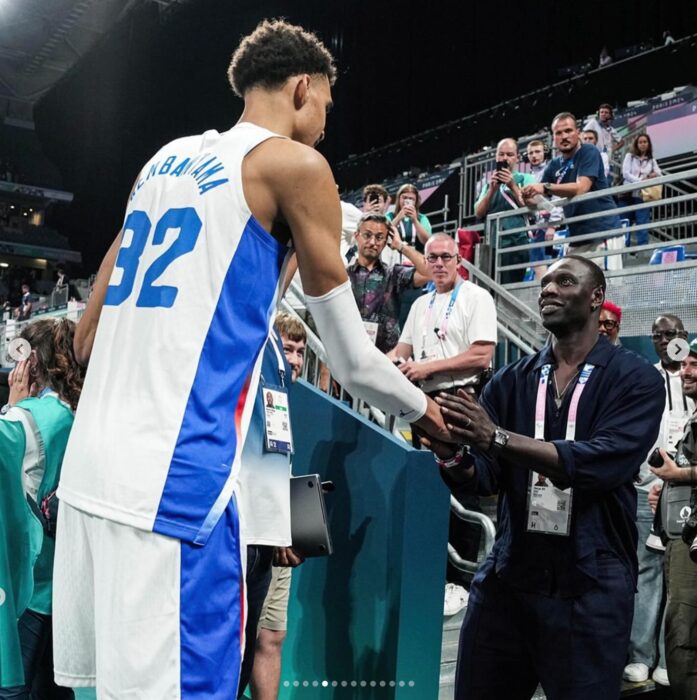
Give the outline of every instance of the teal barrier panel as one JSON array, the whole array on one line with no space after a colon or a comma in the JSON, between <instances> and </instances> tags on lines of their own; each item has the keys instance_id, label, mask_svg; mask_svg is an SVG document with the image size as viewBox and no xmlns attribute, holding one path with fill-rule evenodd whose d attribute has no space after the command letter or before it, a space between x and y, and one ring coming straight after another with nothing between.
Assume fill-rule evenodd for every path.
<instances>
[{"instance_id":1,"label":"teal barrier panel","mask_svg":"<svg viewBox=\"0 0 697 700\"><path fill-rule=\"evenodd\" d=\"M431 453L411 448L306 383L298 382L291 393L291 407L296 450L293 462L293 474L318 473L335 484L336 490L325 497L335 553L329 557L310 559L294 571L290 597L288 631L283 651L280 699L367 700L437 700L438 689L450 495L441 480Z\"/></svg>"}]
</instances>

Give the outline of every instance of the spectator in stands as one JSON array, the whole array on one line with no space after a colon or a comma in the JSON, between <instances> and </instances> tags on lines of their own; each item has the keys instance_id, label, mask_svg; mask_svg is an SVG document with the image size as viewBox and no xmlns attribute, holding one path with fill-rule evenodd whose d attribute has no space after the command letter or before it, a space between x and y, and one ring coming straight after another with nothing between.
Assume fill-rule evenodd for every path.
<instances>
[{"instance_id":1,"label":"spectator in stands","mask_svg":"<svg viewBox=\"0 0 697 700\"><path fill-rule=\"evenodd\" d=\"M622 313L621 307L607 300L602 303L599 319L599 333L606 336L613 345L619 345L619 336Z\"/></svg>"},{"instance_id":2,"label":"spectator in stands","mask_svg":"<svg viewBox=\"0 0 697 700\"><path fill-rule=\"evenodd\" d=\"M355 237L358 253L356 259L347 269L356 302L368 334L382 352L388 352L396 345L400 335L399 315L401 298L405 290L421 288L431 279L430 272L423 255L401 239L397 228L382 214L368 212L361 218ZM410 262L409 266L400 264L388 266L382 260L382 252L387 245L402 255Z\"/></svg>"},{"instance_id":3,"label":"spectator in stands","mask_svg":"<svg viewBox=\"0 0 697 700\"><path fill-rule=\"evenodd\" d=\"M531 234L531 241L535 243L554 240L556 226L564 216L561 208L555 207L550 211L537 211L535 215L536 228ZM528 162L530 166L530 172L536 182L540 182L547 165L545 144L540 140L532 140L526 147ZM539 247L530 250L530 262L544 261L546 255L551 256L552 247L543 248ZM540 279L547 270L547 265L537 265L533 267L535 278Z\"/></svg>"},{"instance_id":4,"label":"spectator in stands","mask_svg":"<svg viewBox=\"0 0 697 700\"><path fill-rule=\"evenodd\" d=\"M641 182L658 177L662 174L657 162L653 156L652 142L648 134L639 134L634 140L623 161L622 172L625 184ZM637 226L649 223L651 219L651 212L650 207L634 210L634 219ZM636 231L636 245L642 245L648 244L649 236L647 228ZM631 192L631 203L636 205L644 203L640 189ZM627 235L631 238L631 234Z\"/></svg>"},{"instance_id":5,"label":"spectator in stands","mask_svg":"<svg viewBox=\"0 0 697 700\"><path fill-rule=\"evenodd\" d=\"M586 129L581 132L581 142L592 145L598 148L598 132L593 129ZM605 170L606 178L609 174L610 170L610 161L607 153L600 150Z\"/></svg>"},{"instance_id":6,"label":"spectator in stands","mask_svg":"<svg viewBox=\"0 0 697 700\"><path fill-rule=\"evenodd\" d=\"M532 698L539 680L548 698L618 698L631 625L637 568L634 475L658 434L665 395L661 378L645 359L598 336L598 319L605 292L604 272L590 260L572 255L552 264L542 281L539 304L544 326L552 333L551 343L538 352L500 370L486 386L479 404L463 391L438 399L452 433L464 443L460 450L425 439L437 452L444 475L454 492L499 493L499 531L492 553L474 577L460 640L455 699ZM536 487L538 473L549 478L551 485Z\"/></svg>"},{"instance_id":7,"label":"spectator in stands","mask_svg":"<svg viewBox=\"0 0 697 700\"><path fill-rule=\"evenodd\" d=\"M396 196L395 210L387 214L388 219L399 229L401 239L406 243L416 248L418 252L423 253L424 247L432 232L431 225L427 217L419 211L421 202L419 191L416 186L407 183L400 187Z\"/></svg>"},{"instance_id":8,"label":"spectator in stands","mask_svg":"<svg viewBox=\"0 0 697 700\"><path fill-rule=\"evenodd\" d=\"M483 188L475 204L475 216L479 219L484 219L490 214L508 211L525 206L522 195L522 188L535 182L533 175L517 171L518 157L517 142L511 138L504 138L496 146L496 168ZM528 241L528 232L523 230L500 238L499 243L501 250L511 247L525 245ZM500 265L505 266L526 263L529 259L529 251L522 250L502 255ZM527 224L527 216L517 215L500 219L500 229L501 233L514 228L519 228ZM525 274L525 267L501 272L501 284L508 284L522 281ZM497 242L492 238L492 247Z\"/></svg>"},{"instance_id":9,"label":"spectator in stands","mask_svg":"<svg viewBox=\"0 0 697 700\"><path fill-rule=\"evenodd\" d=\"M454 392L459 387L476 385L482 373L490 367L497 338L496 310L492 297L488 292L468 281L462 281L457 272L459 257L455 241L445 234L434 234L426 245L426 258L435 287L433 292L420 298L412 307L398 344L388 355L395 360L403 360L398 367L411 381L419 383L427 394L435 395L443 391Z\"/></svg>"},{"instance_id":10,"label":"spectator in stands","mask_svg":"<svg viewBox=\"0 0 697 700\"><path fill-rule=\"evenodd\" d=\"M363 188L363 204L362 209L364 213L371 212L371 213L386 214L388 208L390 203L390 197L385 187L379 184L369 184Z\"/></svg>"},{"instance_id":11,"label":"spectator in stands","mask_svg":"<svg viewBox=\"0 0 697 700\"><path fill-rule=\"evenodd\" d=\"M55 498L63 457L84 377L84 371L76 362L73 350L75 323L66 319L46 319L27 324L20 335L32 348L30 358L18 363L9 376L9 401L0 411L0 536L0 581L3 587L0 609L0 647L3 651L0 666L0 699L50 698L54 700L73 698L72 690L55 685L53 677L52 632L52 575L57 502ZM15 587L7 583L13 580L19 584Z\"/></svg>"},{"instance_id":12,"label":"spectator in stands","mask_svg":"<svg viewBox=\"0 0 697 700\"><path fill-rule=\"evenodd\" d=\"M304 326L297 318L280 313L264 350L258 394L242 456L239 483L241 519L244 540L247 544L247 618L245 630L247 644L241 670L238 697L242 695L257 662L255 643L259 621L273 580L272 563L279 558L279 548L285 566L295 566L303 561L290 547L290 460L292 452L291 421L289 411L289 389L302 370L306 338ZM280 667L281 636L275 649L265 644L260 652L262 667L272 661L272 666L266 665L267 672ZM290 581L290 571L281 575L281 588L286 587L285 608ZM270 650L275 653L274 659L268 660ZM277 587L279 576L277 572L275 576ZM278 598L278 591L271 596Z\"/></svg>"},{"instance_id":13,"label":"spectator in stands","mask_svg":"<svg viewBox=\"0 0 697 700\"><path fill-rule=\"evenodd\" d=\"M639 479L635 483L637 491L637 512L639 572L627 666L624 671L624 679L633 682L647 681L650 670L654 669L652 677L659 684L668 685L668 676L665 666L665 646L663 616L663 604L664 588L663 584L664 554L655 548L661 544L659 538L652 538L652 548L645 546L652 530L653 517L647 498L649 492L659 481L645 460L640 468ZM661 428L656 446L663 449L673 460L685 426L695 409L695 401L684 394L680 373L680 363L669 356L667 350L669 342L677 338L688 339L681 319L671 313L657 317L652 326L651 338L659 361L655 366L662 376L666 386L666 401L662 416Z\"/></svg>"},{"instance_id":14,"label":"spectator in stands","mask_svg":"<svg viewBox=\"0 0 697 700\"><path fill-rule=\"evenodd\" d=\"M690 547L681 539L669 539L666 550L665 563L667 594L665 625L665 646L668 676L671 688L671 697L675 700L692 700L697 697L697 599L697 565L690 557ZM675 460L664 450L660 450L664 461L663 466L658 468L650 467L651 471L661 479L674 485L691 485L693 490L697 485L697 411L694 411L688 420L677 446ZM689 354L681 363L681 374L683 395L697 402L697 338L689 346ZM657 485L650 490L649 500L654 510L661 487Z\"/></svg>"},{"instance_id":15,"label":"spectator in stands","mask_svg":"<svg viewBox=\"0 0 697 700\"><path fill-rule=\"evenodd\" d=\"M576 242L573 237L619 228L619 218L615 212L616 206L613 198L609 194L581 202L574 202L573 198L588 192L596 192L607 188L608 184L605 176L603 163L597 148L580 142L580 133L574 116L566 111L555 116L552 126L555 145L561 155L551 160L543 175L543 182L528 185L523 188L523 197L527 203L534 204L537 195L556 196L571 199L563 208L565 217L569 218L604 211L608 211L607 215L568 224L569 234L569 253L589 252L606 248L603 238Z\"/></svg>"},{"instance_id":16,"label":"spectator in stands","mask_svg":"<svg viewBox=\"0 0 697 700\"><path fill-rule=\"evenodd\" d=\"M387 212L387 218L398 228L401 239L407 244L414 247L418 252L423 254L425 245L432 232L431 224L426 216L420 212L421 201L419 192L416 186L407 183L401 186L397 192L394 212ZM406 290L402 295L399 321L402 328L405 322L412 304L421 296L421 290ZM391 264L398 263L409 264L409 260L402 257L393 257L387 262Z\"/></svg>"},{"instance_id":17,"label":"spectator in stands","mask_svg":"<svg viewBox=\"0 0 697 700\"><path fill-rule=\"evenodd\" d=\"M597 116L588 120L584 126L584 130L594 130L598 135L598 141L597 145L600 151L607 154L608 162L612 161L614 152L619 151L624 144L624 140L620 136L616 129L612 128L612 122L614 118L614 114L612 106L607 103L602 103L598 109Z\"/></svg>"},{"instance_id":18,"label":"spectator in stands","mask_svg":"<svg viewBox=\"0 0 697 700\"><path fill-rule=\"evenodd\" d=\"M287 623L287 612L292 573L292 569L302 563L302 558L290 547L277 547L275 551L270 585L261 612L259 620L251 682L252 700L276 700L280 683L281 659L282 646L286 635ZM276 317L275 325L281 339L285 357L291 368L291 381L295 382L302 372L305 356L306 334L304 326L297 318L285 313Z\"/></svg>"},{"instance_id":19,"label":"spectator in stands","mask_svg":"<svg viewBox=\"0 0 697 700\"><path fill-rule=\"evenodd\" d=\"M18 321L28 320L32 314L33 305L30 288L28 284L25 283L21 285L21 295L22 293L20 304L15 310L15 316Z\"/></svg>"}]
</instances>

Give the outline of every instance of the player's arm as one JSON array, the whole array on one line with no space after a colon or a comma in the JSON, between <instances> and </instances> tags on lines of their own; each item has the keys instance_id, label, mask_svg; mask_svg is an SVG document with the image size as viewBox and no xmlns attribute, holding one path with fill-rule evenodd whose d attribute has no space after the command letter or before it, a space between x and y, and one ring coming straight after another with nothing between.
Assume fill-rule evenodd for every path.
<instances>
[{"instance_id":1,"label":"player's arm","mask_svg":"<svg viewBox=\"0 0 697 700\"><path fill-rule=\"evenodd\" d=\"M327 351L329 363L335 378L352 393L391 413L401 415L430 433L450 439L437 405L403 377L387 358L370 341L363 326L339 251L339 237L341 229L341 211L335 182L327 161L314 150L291 143L282 143L278 149L276 164L269 178L282 217L291 229L308 309L312 315Z\"/></svg>"},{"instance_id":2,"label":"player's arm","mask_svg":"<svg viewBox=\"0 0 697 700\"><path fill-rule=\"evenodd\" d=\"M84 312L76 328L73 346L77 362L84 366L88 364L93 345L97 327L110 279L121 242L121 231L119 233L104 257L97 274L93 289Z\"/></svg>"}]
</instances>

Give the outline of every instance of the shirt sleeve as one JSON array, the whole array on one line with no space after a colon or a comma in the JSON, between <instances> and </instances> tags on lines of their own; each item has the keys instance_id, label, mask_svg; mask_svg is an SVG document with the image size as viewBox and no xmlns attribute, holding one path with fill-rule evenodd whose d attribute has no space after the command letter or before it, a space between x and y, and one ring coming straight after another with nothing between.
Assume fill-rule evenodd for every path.
<instances>
[{"instance_id":1,"label":"shirt sleeve","mask_svg":"<svg viewBox=\"0 0 697 700\"><path fill-rule=\"evenodd\" d=\"M471 295L466 308L466 313L467 333L470 343L477 342L497 342L497 318L495 305L493 299L489 293L476 287L477 293Z\"/></svg>"},{"instance_id":2,"label":"shirt sleeve","mask_svg":"<svg viewBox=\"0 0 697 700\"><path fill-rule=\"evenodd\" d=\"M652 162L652 169L658 176L662 175L662 172L658 164L656 159L654 158Z\"/></svg>"},{"instance_id":3,"label":"shirt sleeve","mask_svg":"<svg viewBox=\"0 0 697 700\"><path fill-rule=\"evenodd\" d=\"M623 176L624 181L628 183L634 183L638 182L640 178L631 173L632 155L629 153L627 153L624 158L622 170Z\"/></svg>"},{"instance_id":4,"label":"shirt sleeve","mask_svg":"<svg viewBox=\"0 0 697 700\"><path fill-rule=\"evenodd\" d=\"M399 343L404 343L410 345L414 348L414 340L413 342L415 327L414 329L415 321L415 305L414 303L410 309L399 339Z\"/></svg>"},{"instance_id":5,"label":"shirt sleeve","mask_svg":"<svg viewBox=\"0 0 697 700\"><path fill-rule=\"evenodd\" d=\"M393 269L394 278L393 282L396 292L400 293L406 289L413 288L413 283L415 272L414 266L399 265L395 265Z\"/></svg>"},{"instance_id":6,"label":"shirt sleeve","mask_svg":"<svg viewBox=\"0 0 697 700\"><path fill-rule=\"evenodd\" d=\"M598 177L600 172L604 170L600 152L596 147L588 148L582 148L578 154L578 158L576 164L576 179L582 176L587 177L595 181Z\"/></svg>"},{"instance_id":7,"label":"shirt sleeve","mask_svg":"<svg viewBox=\"0 0 697 700\"><path fill-rule=\"evenodd\" d=\"M425 229L429 236L432 234L432 227L430 222L427 216L423 214L419 214L419 222Z\"/></svg>"},{"instance_id":8,"label":"shirt sleeve","mask_svg":"<svg viewBox=\"0 0 697 700\"><path fill-rule=\"evenodd\" d=\"M550 161L545 168L542 174L541 178L539 182L542 183L554 183L554 175L555 169L553 165L554 161Z\"/></svg>"},{"instance_id":9,"label":"shirt sleeve","mask_svg":"<svg viewBox=\"0 0 697 700\"><path fill-rule=\"evenodd\" d=\"M477 198L475 202L475 207L476 207L486 194L488 191L489 187L489 183L487 181L482 187L478 197Z\"/></svg>"},{"instance_id":10,"label":"shirt sleeve","mask_svg":"<svg viewBox=\"0 0 697 700\"><path fill-rule=\"evenodd\" d=\"M594 423L590 439L577 441L559 440L552 441L556 448L563 467L568 476L568 486L591 491L606 492L614 489L634 478L658 436L666 395L663 381L656 368L648 367L622 380L620 384L602 398L602 408Z\"/></svg>"}]
</instances>

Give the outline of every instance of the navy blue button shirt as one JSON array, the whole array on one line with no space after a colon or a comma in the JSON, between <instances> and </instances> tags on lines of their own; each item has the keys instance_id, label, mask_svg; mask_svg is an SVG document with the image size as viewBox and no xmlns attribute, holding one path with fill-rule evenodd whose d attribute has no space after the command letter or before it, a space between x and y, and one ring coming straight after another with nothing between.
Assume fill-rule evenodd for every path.
<instances>
[{"instance_id":1,"label":"navy blue button shirt","mask_svg":"<svg viewBox=\"0 0 697 700\"><path fill-rule=\"evenodd\" d=\"M526 510L530 470L502 456L495 460L474 450L476 487L481 494L499 493L497 538L492 554L498 574L512 586L531 592L568 597L579 595L595 586L597 557L615 556L622 559L635 582L637 573L636 491L633 481L657 438L665 400L665 388L660 374L646 359L624 348L612 345L602 334L585 361L595 366L581 396L578 410L575 441L565 440L568 410L573 391L569 387L558 410L549 381L546 405L545 440L553 442L568 478L561 488L573 487L570 535L566 537L526 531ZM535 406L541 367L546 364L557 365L549 345L540 351L500 370L487 385L480 402L496 424L509 431L534 438Z\"/></svg>"}]
</instances>

